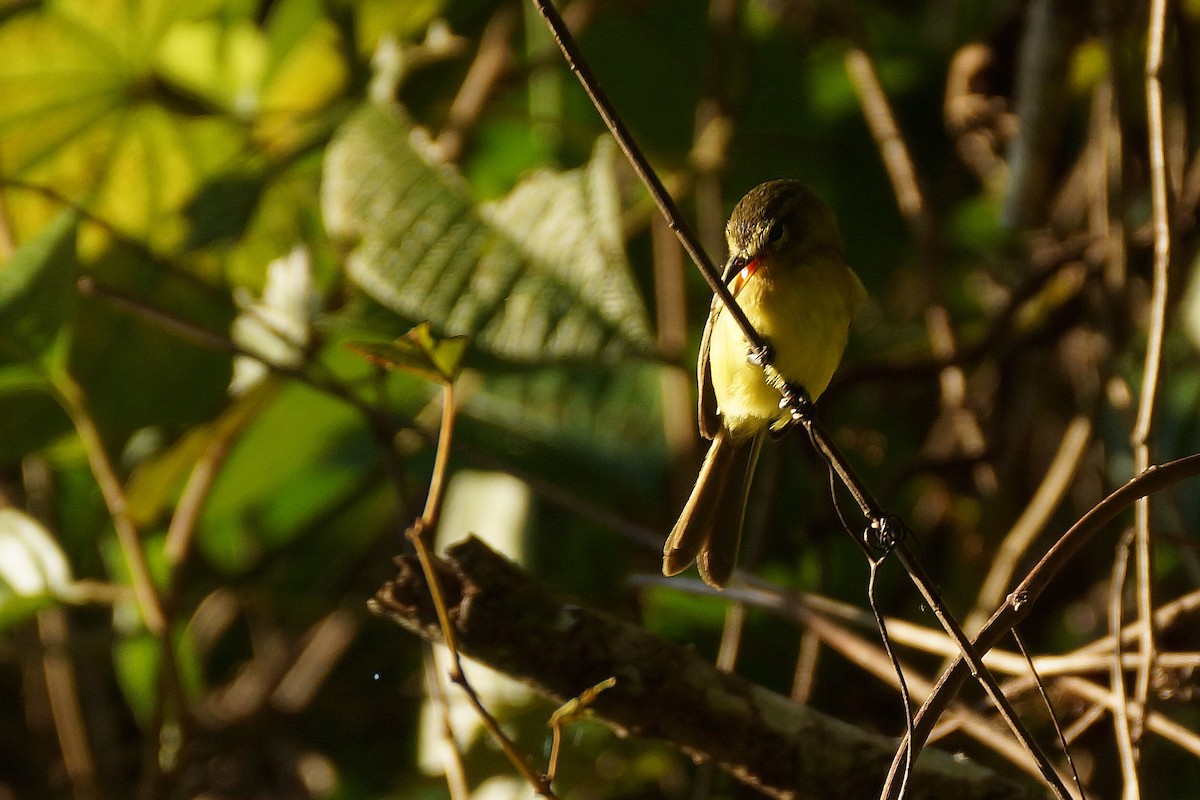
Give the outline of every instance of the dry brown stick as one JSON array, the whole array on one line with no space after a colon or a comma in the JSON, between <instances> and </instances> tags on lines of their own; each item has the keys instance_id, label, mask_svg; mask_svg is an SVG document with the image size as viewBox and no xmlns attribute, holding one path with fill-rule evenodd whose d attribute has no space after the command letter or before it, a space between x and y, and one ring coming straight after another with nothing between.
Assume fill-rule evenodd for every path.
<instances>
[{"instance_id":1,"label":"dry brown stick","mask_svg":"<svg viewBox=\"0 0 1200 800\"><path fill-rule=\"evenodd\" d=\"M875 629L876 623L872 615L856 606L816 594L790 592L760 583L736 586L723 590L723 595L751 607L757 608L802 623L814 615L865 630ZM1044 677L1103 671L1108 669L1113 638L1108 635L1066 654L1034 656L1034 666ZM884 621L895 644L940 657L953 657L959 651L942 630L887 616ZM984 655L985 662L995 671L1015 676L1016 680L1005 686L1006 691L1024 692L1031 687L1021 680L1029 672L1025 658L1017 652L993 648ZM1159 629L1166 628L1184 610L1191 610L1200 604L1200 590L1166 604L1155 613ZM1194 670L1200 667L1200 651L1176 651L1160 654L1159 666L1165 669ZM699 582L673 578L669 584L674 590L707 594L713 593ZM661 577L634 578L634 586L666 585ZM1135 654L1129 654L1121 661L1127 671L1135 668ZM1131 625L1122 630L1122 639L1133 638L1135 631Z\"/></svg>"},{"instance_id":2,"label":"dry brown stick","mask_svg":"<svg viewBox=\"0 0 1200 800\"><path fill-rule=\"evenodd\" d=\"M851 47L846 52L845 61L848 74L858 96L863 115L873 136L891 182L900 212L913 229L919 244L923 245L930 232L930 222L909 150L879 80L870 57L861 47Z\"/></svg>"},{"instance_id":3,"label":"dry brown stick","mask_svg":"<svg viewBox=\"0 0 1200 800\"><path fill-rule=\"evenodd\" d=\"M1109 660L1110 687L1116 702L1111 708L1119 762L1126 787L1132 787L1135 792L1138 785L1138 759L1129 710L1131 706L1127 694L1125 673L1122 667L1123 652L1120 632L1123 618L1124 600L1129 558L1135 534L1132 529L1126 531L1117 546L1110 579L1108 612L1110 635L1114 645Z\"/></svg>"},{"instance_id":4,"label":"dry brown stick","mask_svg":"<svg viewBox=\"0 0 1200 800\"><path fill-rule=\"evenodd\" d=\"M819 615L801 612L797 616L803 617L805 626L817 633L825 644L880 680L898 689L899 683L895 672L882 648ZM1041 767L1026 749L1005 732L1004 727L968 707L952 705L948 712L948 719L953 721L955 729L960 730L1034 778L1042 778ZM916 700L921 701L931 693L934 684L906 665L904 670L907 686ZM1066 774L1059 777L1066 783Z\"/></svg>"},{"instance_id":5,"label":"dry brown stick","mask_svg":"<svg viewBox=\"0 0 1200 800\"><path fill-rule=\"evenodd\" d=\"M437 656L431 643L426 643L423 662L426 675L428 696L436 711L445 768L445 779L451 800L469 800L470 794L461 752L452 725L449 704L442 681L441 669L437 663Z\"/></svg>"},{"instance_id":6,"label":"dry brown stick","mask_svg":"<svg viewBox=\"0 0 1200 800\"><path fill-rule=\"evenodd\" d=\"M899 680L883 648L850 631L847 624L866 630L877 630L877 623L873 615L835 600L814 595L736 586L724 590L723 595L744 605L761 608L795 622L832 649L880 680L898 689ZM969 708L952 706L949 713L953 729L959 729L997 752L1034 777L1042 777L1038 763L1019 743L1003 734L1003 728ZM885 618L888 633L893 643L952 657L960 651L943 632L893 618ZM912 695L919 701L929 696L933 683L906 667L904 671ZM994 668L1001 664L1022 674L1028 669L1020 655L992 652L984 658L990 658L989 666ZM715 593L700 582L675 579L671 583L672 588L706 595Z\"/></svg>"},{"instance_id":7,"label":"dry brown stick","mask_svg":"<svg viewBox=\"0 0 1200 800\"><path fill-rule=\"evenodd\" d=\"M71 653L71 628L69 616L61 606L53 605L38 611L36 624L42 652L42 668L45 684L46 698L66 773L76 800L91 800L100 796L97 778L96 761L89 738L85 714L80 699L75 666ZM49 464L41 456L26 456L21 463L22 482L25 490L27 509L30 515L48 528L53 517L52 508L53 481Z\"/></svg>"},{"instance_id":8,"label":"dry brown stick","mask_svg":"<svg viewBox=\"0 0 1200 800\"><path fill-rule=\"evenodd\" d=\"M1151 711L1146 718L1146 729L1175 744L1200 759L1200 735L1159 713ZM1119 701L1114 693L1103 689L1099 684L1077 677L1060 679L1056 684L1069 692L1101 706L1110 712L1114 710Z\"/></svg>"},{"instance_id":9,"label":"dry brown stick","mask_svg":"<svg viewBox=\"0 0 1200 800\"><path fill-rule=\"evenodd\" d=\"M461 654L453 627L449 619L445 598L437 578L433 557L423 542L419 523L410 528L409 538L417 554L418 562L430 577L426 583L441 628L444 633L442 639L449 650L452 662L450 673L450 680L462 689L488 731L500 746L506 756L522 776L538 794L548 798L555 797L545 777L533 769L484 704L462 669ZM443 715L448 713L447 709L442 709Z\"/></svg>"},{"instance_id":10,"label":"dry brown stick","mask_svg":"<svg viewBox=\"0 0 1200 800\"><path fill-rule=\"evenodd\" d=\"M508 5L500 7L489 21L481 35L478 50L448 111L446 123L434 143L438 153L444 162L455 162L461 156L468 130L476 123L491 92L508 67L511 57L509 43L518 19L517 9Z\"/></svg>"},{"instance_id":11,"label":"dry brown stick","mask_svg":"<svg viewBox=\"0 0 1200 800\"><path fill-rule=\"evenodd\" d=\"M1004 694L996 678L985 665L980 654L989 648L976 648L946 606L922 563L905 541L906 530L900 520L885 513L869 493L823 429L811 419L800 420L815 447L837 473L842 482L851 492L871 526L867 534L876 536L881 544L897 557L928 607L958 648L959 658L969 665L971 675L977 680L1016 738L1038 763L1044 780L1058 798L1068 798L1070 793L1052 765L1048 756L1024 724ZM909 758L909 748L903 745L897 752L896 768L911 762L920 751L919 745L912 750L913 759ZM890 776L884 792L903 792L903 784L894 784L894 774Z\"/></svg>"},{"instance_id":12,"label":"dry brown stick","mask_svg":"<svg viewBox=\"0 0 1200 800\"><path fill-rule=\"evenodd\" d=\"M1138 498L1150 495L1186 478L1200 473L1200 453L1152 467L1099 502L1072 526L1050 549L974 638L974 644L978 649L986 651L996 644L1011 628L1027 617L1039 597L1078 550L1120 513L1133 505ZM939 679L934 692L925 702L917 715L913 743L904 742L893 762L892 775L904 764L904 751L909 747L923 744L941 712L945 709L969 674L962 657L956 657Z\"/></svg>"},{"instance_id":13,"label":"dry brown stick","mask_svg":"<svg viewBox=\"0 0 1200 800\"><path fill-rule=\"evenodd\" d=\"M442 495L445 484L456 412L454 381L447 377L442 384L443 397L442 418L428 496L423 514L406 530L405 535L413 546L424 576L430 600L435 611L443 639L451 658L450 680L463 690L486 728L514 767L538 794L551 800L556 797L546 776L537 772L516 746L484 704L462 669L461 653L445 596L436 568L434 558L424 540L426 533L433 531L441 508Z\"/></svg>"},{"instance_id":14,"label":"dry brown stick","mask_svg":"<svg viewBox=\"0 0 1200 800\"><path fill-rule=\"evenodd\" d=\"M1145 66L1146 104L1154 247L1152 293L1141 389L1137 417L1132 435L1135 471L1139 473L1149 467L1151 460L1150 440L1154 419L1166 323L1166 310L1171 250L1170 215L1165 150L1161 73L1167 11L1167 0L1151 0ZM1135 537L1134 541L1136 602L1137 616L1141 625L1139 650L1144 662L1135 675L1132 700L1135 712L1118 736L1130 738L1124 745L1137 760L1142 721L1149 698L1149 688L1157 644L1153 621L1152 560L1149 498L1144 498L1135 506ZM1125 767L1126 799L1140 796L1136 772Z\"/></svg>"},{"instance_id":15,"label":"dry brown stick","mask_svg":"<svg viewBox=\"0 0 1200 800\"><path fill-rule=\"evenodd\" d=\"M934 237L934 226L907 143L899 126L870 57L862 47L850 47L845 56L845 63L862 111L890 180L899 210L907 222L925 263L926 272L935 283L940 262ZM939 377L943 409L950 415L954 433L965 455L973 458L984 451L986 442L976 414L966 403L966 378L962 366L954 362L957 346L949 314L936 299L926 311L926 328L934 356L946 362ZM982 491L993 491L997 482L991 464L981 462L974 469L976 482Z\"/></svg>"},{"instance_id":16,"label":"dry brown stick","mask_svg":"<svg viewBox=\"0 0 1200 800\"><path fill-rule=\"evenodd\" d=\"M597 718L625 733L665 740L694 757L716 760L736 778L776 798L819 797L831 800L868 797L878 786L894 748L892 739L868 734L848 724L796 704L741 677L723 673L693 650L668 643L632 623L582 606L541 585L475 538L451 546L436 567L461 652L517 679L559 703L612 676L617 684L594 698L592 708ZM1036 790L1023 788L969 762L956 762L940 751L930 751L915 768L909 798L999 798L1040 796ZM443 635L421 569L410 559L400 559L400 575L380 591L371 607L424 638L439 641Z\"/></svg>"},{"instance_id":17,"label":"dry brown stick","mask_svg":"<svg viewBox=\"0 0 1200 800\"><path fill-rule=\"evenodd\" d=\"M88 408L83 390L70 376L62 375L55 382L55 389L64 410L72 422L83 447L92 473L113 523L120 549L130 572L132 586L146 629L158 639L167 635L166 623L158 593L155 587L142 546L141 537L129 512L125 490L107 452L103 439Z\"/></svg>"}]
</instances>

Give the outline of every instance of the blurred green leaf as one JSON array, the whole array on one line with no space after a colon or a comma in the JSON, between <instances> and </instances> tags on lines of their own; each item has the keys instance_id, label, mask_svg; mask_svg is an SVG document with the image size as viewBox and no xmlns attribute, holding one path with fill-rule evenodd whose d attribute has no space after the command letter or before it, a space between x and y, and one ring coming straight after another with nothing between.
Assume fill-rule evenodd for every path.
<instances>
[{"instance_id":1,"label":"blurred green leaf","mask_svg":"<svg viewBox=\"0 0 1200 800\"><path fill-rule=\"evenodd\" d=\"M413 322L428 320L439 335L471 335L478 348L509 360L536 364L601 359L652 352L654 344L641 300L628 269L620 225L620 210L612 168L613 145L602 138L589 165L560 174L544 170L533 174L500 201L474 207L458 174L431 162L420 133L399 110L368 105L355 114L338 132L327 156L321 200L329 232L354 246L346 261L347 274L375 300Z\"/></svg>"},{"instance_id":2,"label":"blurred green leaf","mask_svg":"<svg viewBox=\"0 0 1200 800\"><path fill-rule=\"evenodd\" d=\"M356 412L342 402L300 384L287 385L247 428L223 467L201 516L197 545L218 570L238 575L258 564L262 558L302 536L308 527L357 490L379 465L379 453Z\"/></svg>"},{"instance_id":3,"label":"blurred green leaf","mask_svg":"<svg viewBox=\"0 0 1200 800\"><path fill-rule=\"evenodd\" d=\"M123 311L98 298L82 298L74 318L69 362L71 372L87 393L91 412L110 443L120 449L131 432L149 426L160 427L169 436L196 422L206 420L225 406L232 361L227 353L201 346ZM216 333L229 329L234 312L227 294L213 290L175 270L164 269L162 264L136 247L112 247L88 265L106 286L167 316Z\"/></svg>"},{"instance_id":4,"label":"blurred green leaf","mask_svg":"<svg viewBox=\"0 0 1200 800\"><path fill-rule=\"evenodd\" d=\"M637 362L606 370L579 368L542 369L534 373L495 374L485 375L484 391L473 393L463 407L457 427L459 440L558 485L572 487L572 491L604 505L627 507L656 502L667 456L660 399L661 367Z\"/></svg>"},{"instance_id":5,"label":"blurred green leaf","mask_svg":"<svg viewBox=\"0 0 1200 800\"><path fill-rule=\"evenodd\" d=\"M196 463L215 441L236 437L276 397L282 385L276 380L266 380L234 398L222 414L210 423L193 428L170 447L137 466L130 478L126 492L128 511L139 525L150 525L167 514Z\"/></svg>"},{"instance_id":6,"label":"blurred green leaf","mask_svg":"<svg viewBox=\"0 0 1200 800\"><path fill-rule=\"evenodd\" d=\"M123 637L114 644L113 657L117 680L125 699L139 724L146 725L152 718L157 690L160 655L160 647L156 638L143 631Z\"/></svg>"},{"instance_id":7,"label":"blurred green leaf","mask_svg":"<svg viewBox=\"0 0 1200 800\"><path fill-rule=\"evenodd\" d=\"M64 211L35 238L18 249L11 259L0 268L0 352L19 359L30 360L39 357L54 340L69 314L74 294L74 281L79 269L76 251L77 215Z\"/></svg>"}]
</instances>

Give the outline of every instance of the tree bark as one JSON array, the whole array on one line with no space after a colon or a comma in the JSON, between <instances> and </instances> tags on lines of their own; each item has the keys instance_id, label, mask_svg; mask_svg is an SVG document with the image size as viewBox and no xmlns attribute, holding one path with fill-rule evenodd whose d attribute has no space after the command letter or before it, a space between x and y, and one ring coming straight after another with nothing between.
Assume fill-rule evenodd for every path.
<instances>
[{"instance_id":1,"label":"tree bark","mask_svg":"<svg viewBox=\"0 0 1200 800\"><path fill-rule=\"evenodd\" d=\"M767 690L736 675L723 673L692 651L664 641L632 623L572 603L530 577L473 536L449 548L443 561L438 562L439 577L461 653L515 678L556 702L564 702L612 675L616 686L599 694L591 705L594 716L622 733L665 740L698 761L711 760L739 780L772 797L860 800L878 795L896 747L896 740L872 734ZM925 750L914 769L909 796L913 800L954 797L963 800L1014 800L1044 795L981 766L935 750ZM401 557L399 577L385 584L370 603L371 609L430 641L441 641L442 636L424 577L415 558Z\"/></svg>"}]
</instances>

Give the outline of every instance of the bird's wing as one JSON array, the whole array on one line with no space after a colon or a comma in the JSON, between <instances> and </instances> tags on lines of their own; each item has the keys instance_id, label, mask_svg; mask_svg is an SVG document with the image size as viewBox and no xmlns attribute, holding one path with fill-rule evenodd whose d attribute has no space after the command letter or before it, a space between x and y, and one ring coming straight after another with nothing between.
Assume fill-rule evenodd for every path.
<instances>
[{"instance_id":1,"label":"bird's wing","mask_svg":"<svg viewBox=\"0 0 1200 800\"><path fill-rule=\"evenodd\" d=\"M699 393L698 421L701 434L708 439L714 439L721 427L720 418L710 372L710 351L712 331L722 305L719 299L714 297L702 337L697 362L697 377Z\"/></svg>"}]
</instances>

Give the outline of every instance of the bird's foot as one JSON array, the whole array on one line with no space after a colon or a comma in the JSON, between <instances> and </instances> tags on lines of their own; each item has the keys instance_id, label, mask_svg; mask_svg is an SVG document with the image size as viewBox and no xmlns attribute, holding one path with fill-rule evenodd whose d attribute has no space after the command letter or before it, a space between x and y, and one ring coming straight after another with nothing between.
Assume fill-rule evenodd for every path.
<instances>
[{"instance_id":1,"label":"bird's foot","mask_svg":"<svg viewBox=\"0 0 1200 800\"><path fill-rule=\"evenodd\" d=\"M753 365L762 368L772 363L774 358L774 348L765 340L761 346L752 348L747 352L747 361Z\"/></svg>"},{"instance_id":2,"label":"bird's foot","mask_svg":"<svg viewBox=\"0 0 1200 800\"><path fill-rule=\"evenodd\" d=\"M778 406L789 413L791 423L806 423L813 420L815 413L815 404L806 389L798 384L785 384L781 389L781 398Z\"/></svg>"}]
</instances>

